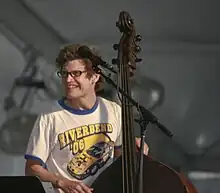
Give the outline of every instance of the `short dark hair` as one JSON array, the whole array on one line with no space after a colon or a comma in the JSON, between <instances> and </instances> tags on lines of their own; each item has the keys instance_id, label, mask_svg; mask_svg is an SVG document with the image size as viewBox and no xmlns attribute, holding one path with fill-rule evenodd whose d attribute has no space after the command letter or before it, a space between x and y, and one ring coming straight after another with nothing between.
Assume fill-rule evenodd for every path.
<instances>
[{"instance_id":1,"label":"short dark hair","mask_svg":"<svg viewBox=\"0 0 220 193\"><path fill-rule=\"evenodd\" d=\"M86 46L90 51L92 53L95 55L97 55L96 51L91 49L86 45L76 44L69 44L60 49L59 53L56 59L56 67L58 70L62 70L62 69L66 63L71 61L79 59L82 60L85 65L85 67L88 72L88 76L90 77L96 72L94 71L92 61L88 58L83 58L79 52L79 48ZM96 83L95 88L96 91L100 91L102 89L104 82L103 76L102 78L100 75L99 81Z\"/></svg>"}]
</instances>

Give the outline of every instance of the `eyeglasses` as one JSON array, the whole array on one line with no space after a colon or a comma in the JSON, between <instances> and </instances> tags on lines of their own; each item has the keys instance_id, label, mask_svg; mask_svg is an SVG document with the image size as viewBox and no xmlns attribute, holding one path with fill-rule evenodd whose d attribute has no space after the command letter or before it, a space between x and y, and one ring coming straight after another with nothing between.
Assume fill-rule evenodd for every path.
<instances>
[{"instance_id":1,"label":"eyeglasses","mask_svg":"<svg viewBox=\"0 0 220 193\"><path fill-rule=\"evenodd\" d=\"M58 77L64 78L68 77L69 74L71 77L78 77L82 75L82 73L88 72L86 71L74 70L76 71L67 72L69 71L58 71L57 73Z\"/></svg>"}]
</instances>

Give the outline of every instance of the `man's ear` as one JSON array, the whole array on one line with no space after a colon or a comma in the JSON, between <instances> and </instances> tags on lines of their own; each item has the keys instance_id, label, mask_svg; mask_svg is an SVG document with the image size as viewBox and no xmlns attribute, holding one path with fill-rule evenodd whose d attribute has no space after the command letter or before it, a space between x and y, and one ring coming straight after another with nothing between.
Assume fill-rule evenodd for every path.
<instances>
[{"instance_id":1,"label":"man's ear","mask_svg":"<svg viewBox=\"0 0 220 193\"><path fill-rule=\"evenodd\" d=\"M92 84L93 84L97 83L100 77L100 74L95 73L92 77Z\"/></svg>"}]
</instances>

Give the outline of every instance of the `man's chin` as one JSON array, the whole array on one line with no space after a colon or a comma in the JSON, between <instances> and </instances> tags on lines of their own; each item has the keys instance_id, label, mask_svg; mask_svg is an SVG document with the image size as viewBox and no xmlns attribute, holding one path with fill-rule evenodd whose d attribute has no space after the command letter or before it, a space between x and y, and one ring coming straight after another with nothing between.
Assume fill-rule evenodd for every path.
<instances>
[{"instance_id":1,"label":"man's chin","mask_svg":"<svg viewBox=\"0 0 220 193\"><path fill-rule=\"evenodd\" d=\"M66 96L67 99L77 99L81 97L81 94L79 93L80 94L74 93L75 94L71 93L67 93Z\"/></svg>"}]
</instances>

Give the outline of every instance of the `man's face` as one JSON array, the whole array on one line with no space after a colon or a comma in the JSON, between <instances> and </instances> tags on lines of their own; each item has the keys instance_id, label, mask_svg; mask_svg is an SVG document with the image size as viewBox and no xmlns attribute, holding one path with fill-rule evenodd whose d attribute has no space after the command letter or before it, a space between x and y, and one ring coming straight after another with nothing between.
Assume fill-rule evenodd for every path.
<instances>
[{"instance_id":1,"label":"man's face","mask_svg":"<svg viewBox=\"0 0 220 193\"><path fill-rule=\"evenodd\" d=\"M90 77L86 76L88 75L82 60L77 59L66 63L63 68L61 72L62 74L62 80L65 90L66 97L70 99L78 99L78 98L87 96L92 93L94 92L95 83L96 83L98 79L98 75L96 74L95 74Z\"/></svg>"}]
</instances>

